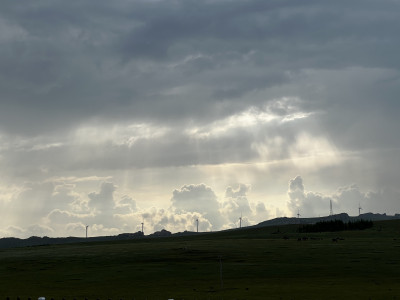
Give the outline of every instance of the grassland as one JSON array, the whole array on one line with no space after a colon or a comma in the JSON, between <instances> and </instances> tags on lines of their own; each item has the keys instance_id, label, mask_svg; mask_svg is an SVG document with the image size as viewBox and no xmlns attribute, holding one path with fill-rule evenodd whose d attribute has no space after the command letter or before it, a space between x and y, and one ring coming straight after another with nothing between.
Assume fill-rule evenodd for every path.
<instances>
[{"instance_id":1,"label":"grassland","mask_svg":"<svg viewBox=\"0 0 400 300\"><path fill-rule=\"evenodd\" d=\"M23 300L44 296L48 299L62 300L84 299L95 300L166 299L170 298L179 299L400 299L400 221L375 222L374 227L369 230L328 233L298 234L296 226L268 227L223 232L186 237L147 239L107 243L88 243L54 246L43 246L0 250L0 299ZM332 238L342 238L337 242L332 242ZM308 240L297 240L306 236Z\"/></svg>"}]
</instances>

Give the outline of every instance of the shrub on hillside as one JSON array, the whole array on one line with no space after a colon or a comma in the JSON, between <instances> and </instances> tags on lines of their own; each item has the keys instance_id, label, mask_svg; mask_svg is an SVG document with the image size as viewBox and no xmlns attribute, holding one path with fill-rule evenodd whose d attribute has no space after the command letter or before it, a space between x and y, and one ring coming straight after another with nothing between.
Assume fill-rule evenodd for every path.
<instances>
[{"instance_id":1,"label":"shrub on hillside","mask_svg":"<svg viewBox=\"0 0 400 300\"><path fill-rule=\"evenodd\" d=\"M332 221L326 221L318 222L314 224L310 224L304 225L300 228L299 227L299 232L305 233L308 232L329 232L349 230L362 230L373 227L373 222L366 220L360 220L352 222L345 223L340 220L334 220Z\"/></svg>"}]
</instances>

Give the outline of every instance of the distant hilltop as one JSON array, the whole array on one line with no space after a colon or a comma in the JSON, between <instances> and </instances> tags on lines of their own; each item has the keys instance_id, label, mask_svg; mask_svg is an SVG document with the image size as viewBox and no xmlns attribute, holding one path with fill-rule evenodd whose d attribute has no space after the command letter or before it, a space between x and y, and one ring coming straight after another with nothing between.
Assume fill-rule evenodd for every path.
<instances>
[{"instance_id":1,"label":"distant hilltop","mask_svg":"<svg viewBox=\"0 0 400 300\"><path fill-rule=\"evenodd\" d=\"M396 219L400 219L400 214L396 214L391 216L389 215L383 214L365 213L358 216L350 216L346 213L342 213L340 214L336 214L328 216L320 217L305 218L291 217L290 218L286 217L277 218L265 221L255 225L255 227L274 226L282 225L307 224L313 224L319 222L325 221L340 220L344 222L355 221L359 220L376 221L392 220Z\"/></svg>"},{"instance_id":2,"label":"distant hilltop","mask_svg":"<svg viewBox=\"0 0 400 300\"><path fill-rule=\"evenodd\" d=\"M28 247L37 246L51 245L60 244L67 244L87 242L87 241L94 242L112 241L127 240L143 237L143 233L139 231L140 232L134 233L125 233L114 236L103 236L86 238L74 237L69 237L51 238L46 236L42 237L32 236L26 239L12 238L14 237L4 238L0 238L0 248Z\"/></svg>"},{"instance_id":3,"label":"distant hilltop","mask_svg":"<svg viewBox=\"0 0 400 300\"><path fill-rule=\"evenodd\" d=\"M143 232L139 231L135 233L123 233L118 235L112 236L101 236L84 238L80 237L65 237L53 238L45 236L44 237L32 236L26 239L15 238L11 237L5 238L0 238L0 248L28 247L49 245L64 244L80 243L89 242L96 242L119 241L137 239L141 238L164 237L172 236L173 234L165 229L155 232L146 236L144 236ZM185 235L196 234L192 232L186 232L184 233L178 233L174 235Z\"/></svg>"},{"instance_id":4,"label":"distant hilltop","mask_svg":"<svg viewBox=\"0 0 400 300\"><path fill-rule=\"evenodd\" d=\"M156 238L174 236L180 236L195 235L199 233L187 231L173 234L164 229L163 230L155 232L146 236L140 231L135 233L125 233L114 236L102 236L85 238L73 237L56 238L31 236L31 237L26 239L12 238L0 238L0 248L27 247L60 244L65 244L89 242L119 241L146 238ZM372 221L378 221L400 219L400 214L391 215L381 214L367 213L356 216L350 216L345 213L321 217L306 218L286 217L282 217L269 220L260 223L256 225L247 227L256 227L277 226L301 224L313 224L324 221L340 220L345 222L361 220Z\"/></svg>"}]
</instances>

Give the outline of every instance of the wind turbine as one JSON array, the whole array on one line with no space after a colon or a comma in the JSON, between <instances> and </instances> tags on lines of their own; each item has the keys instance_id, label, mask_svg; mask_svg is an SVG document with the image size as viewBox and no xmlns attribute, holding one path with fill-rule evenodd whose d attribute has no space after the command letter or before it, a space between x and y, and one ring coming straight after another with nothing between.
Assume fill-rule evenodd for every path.
<instances>
[{"instance_id":1,"label":"wind turbine","mask_svg":"<svg viewBox=\"0 0 400 300\"><path fill-rule=\"evenodd\" d=\"M196 220L197 229L197 233L198 233L199 223L198 217Z\"/></svg>"},{"instance_id":2,"label":"wind turbine","mask_svg":"<svg viewBox=\"0 0 400 300\"><path fill-rule=\"evenodd\" d=\"M88 237L88 229L89 225L86 225L86 240Z\"/></svg>"},{"instance_id":3,"label":"wind turbine","mask_svg":"<svg viewBox=\"0 0 400 300\"><path fill-rule=\"evenodd\" d=\"M241 215L239 219L239 228L241 228L242 218L242 212Z\"/></svg>"}]
</instances>

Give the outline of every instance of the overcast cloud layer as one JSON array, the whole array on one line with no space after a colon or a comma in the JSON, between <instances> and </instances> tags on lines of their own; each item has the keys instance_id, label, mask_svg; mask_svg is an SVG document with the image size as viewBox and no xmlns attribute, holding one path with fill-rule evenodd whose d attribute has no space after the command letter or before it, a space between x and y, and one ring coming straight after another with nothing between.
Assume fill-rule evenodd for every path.
<instances>
[{"instance_id":1,"label":"overcast cloud layer","mask_svg":"<svg viewBox=\"0 0 400 300\"><path fill-rule=\"evenodd\" d=\"M198 218L201 232L236 227L241 214L245 226L278 216L295 216L299 210L303 217L328 214L331 200L335 211L357 215L359 203L367 211L392 214L400 212L400 162L400 128L398 117L400 110L400 62L398 58L400 18L400 0L315 1L255 0L195 0L89 1L1 1L0 11L0 236L85 236L85 225L90 225L90 234L99 235L138 231L145 222L145 233L163 229L174 231L194 230Z\"/></svg>"}]
</instances>

